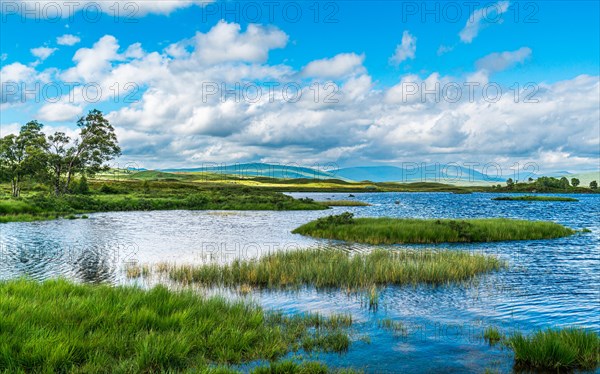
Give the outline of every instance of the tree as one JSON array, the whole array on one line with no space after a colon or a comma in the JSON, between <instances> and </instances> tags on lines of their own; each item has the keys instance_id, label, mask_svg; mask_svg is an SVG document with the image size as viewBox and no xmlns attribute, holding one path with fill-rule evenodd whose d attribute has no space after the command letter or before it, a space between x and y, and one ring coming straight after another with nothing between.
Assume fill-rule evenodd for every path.
<instances>
[{"instance_id":1,"label":"tree","mask_svg":"<svg viewBox=\"0 0 600 374\"><path fill-rule=\"evenodd\" d=\"M574 187L576 187L580 185L580 180L577 178L572 178L571 181L571 185Z\"/></svg>"},{"instance_id":2,"label":"tree","mask_svg":"<svg viewBox=\"0 0 600 374\"><path fill-rule=\"evenodd\" d=\"M28 177L34 178L41 175L45 167L45 152L47 145L46 138L42 130L43 125L34 120L22 126L18 135L9 135L0 139L0 179L11 181L11 193L13 197L20 197L21 183Z\"/></svg>"},{"instance_id":3,"label":"tree","mask_svg":"<svg viewBox=\"0 0 600 374\"><path fill-rule=\"evenodd\" d=\"M594 190L598 188L598 184L597 181L593 180L595 181L590 182L589 186L590 188L590 189Z\"/></svg>"},{"instance_id":4,"label":"tree","mask_svg":"<svg viewBox=\"0 0 600 374\"><path fill-rule=\"evenodd\" d=\"M560 188L564 189L568 189L570 186L569 182L567 178L563 176L563 177L560 178Z\"/></svg>"},{"instance_id":5,"label":"tree","mask_svg":"<svg viewBox=\"0 0 600 374\"><path fill-rule=\"evenodd\" d=\"M512 187L514 184L514 182L512 178L508 178L506 182L507 186L507 187L512 188Z\"/></svg>"},{"instance_id":6,"label":"tree","mask_svg":"<svg viewBox=\"0 0 600 374\"><path fill-rule=\"evenodd\" d=\"M52 182L56 194L69 192L71 182L75 174L94 176L99 171L109 169L104 163L122 154L113 127L100 111L94 109L85 116L80 118L77 123L80 130L79 137L73 141L63 133L58 132L49 137L50 147L50 167L52 171Z\"/></svg>"}]
</instances>

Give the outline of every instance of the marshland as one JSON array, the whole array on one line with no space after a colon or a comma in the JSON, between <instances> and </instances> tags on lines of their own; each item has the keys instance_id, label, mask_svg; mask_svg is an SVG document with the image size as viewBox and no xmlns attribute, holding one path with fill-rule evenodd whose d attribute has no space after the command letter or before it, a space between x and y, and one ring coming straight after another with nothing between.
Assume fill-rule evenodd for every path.
<instances>
[{"instance_id":1,"label":"marshland","mask_svg":"<svg viewBox=\"0 0 600 374\"><path fill-rule=\"evenodd\" d=\"M530 347L555 344L535 337L538 330L572 328L597 335L600 330L596 316L600 265L598 261L598 194L577 195L578 202L569 205L553 200L541 205L516 200L510 208L487 193L456 194L448 193L341 192L291 193L281 195L277 192L233 184L228 191L198 191L220 202L258 201L265 196L268 204L284 201L284 209L246 210L209 209L145 210L102 212L92 209L65 209L60 212L80 216L85 212L87 219L55 219L33 222L9 222L0 226L4 260L0 265L4 298L3 310L14 311L14 304L32 300L31 308L52 296L55 301L26 319L30 328L12 334L24 341L35 340L37 326L52 327L47 338L61 341L65 335L60 323L50 326L47 315L56 315L58 306L70 303L81 306L99 304L92 311L110 307L94 301L108 295L130 312L119 321L133 334L120 340L132 342L134 348L105 351L85 339L72 339L71 355L46 355L52 347L37 347L29 354L18 354L14 344L5 349L4 369L46 363L40 357L55 357L56 368L81 367L177 369L185 366L226 370L267 372L285 367L301 370L411 371L416 367L438 370L509 371L522 367L536 368L535 358L546 354ZM293 233L299 226L351 212L353 222L380 217L382 221L407 219L465 233L465 222L493 222L503 228L496 232L493 225L475 226L474 234L504 232L518 222L517 240L475 241L389 245L325 239ZM191 344L186 316L217 310L231 316L230 323L239 334L246 331L243 339L223 339L219 347L205 341L194 350L161 342L174 335ZM82 196L93 200L105 198L143 199L171 195L183 200L187 191L175 181L152 180L144 186L144 181L110 183L100 180L89 180L91 193ZM278 349L241 349L246 339L266 339L278 344ZM134 333L141 326L155 326L155 345L142 342L150 337ZM65 327L71 318L88 318L89 307L63 316ZM207 316L206 323L231 338L237 335ZM247 322L237 314L240 309L260 322L252 332ZM118 191L132 185L129 194L100 192L104 183ZM89 323L111 325L114 319L100 320L108 314L97 314ZM100 342L114 338L114 330L97 331ZM17 278L36 280L66 279L41 285ZM18 318L4 325L12 331L20 326ZM202 307L176 302L179 298L192 300ZM24 191L25 201L33 200L36 191ZM273 326L273 314L286 317ZM157 295L172 304L152 302ZM83 359L91 350L97 353L94 359ZM420 238L432 238L417 231Z\"/></svg>"}]
</instances>

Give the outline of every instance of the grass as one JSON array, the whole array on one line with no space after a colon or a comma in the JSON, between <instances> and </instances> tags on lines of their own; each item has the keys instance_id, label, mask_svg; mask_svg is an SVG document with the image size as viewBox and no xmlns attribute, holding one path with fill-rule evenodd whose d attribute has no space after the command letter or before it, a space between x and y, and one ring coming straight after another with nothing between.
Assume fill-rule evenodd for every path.
<instances>
[{"instance_id":1,"label":"grass","mask_svg":"<svg viewBox=\"0 0 600 374\"><path fill-rule=\"evenodd\" d=\"M351 255L342 250L303 249L295 251L273 253L254 261L236 260L230 264L180 265L171 265L166 271L172 280L185 283L195 283L207 286L226 286L233 287L244 285L261 288L277 289L310 286L320 289L324 288L363 289L368 291L371 304L376 304L378 292L375 286L383 285L428 284L443 284L470 279L478 274L502 269L506 264L495 257L458 251L400 250L376 250L367 254L359 254Z\"/></svg>"},{"instance_id":2,"label":"grass","mask_svg":"<svg viewBox=\"0 0 600 374\"><path fill-rule=\"evenodd\" d=\"M579 201L578 199L566 197L548 196L538 196L527 195L523 196L506 196L496 197L491 200L504 201L550 201L571 202L575 202Z\"/></svg>"},{"instance_id":3,"label":"grass","mask_svg":"<svg viewBox=\"0 0 600 374\"><path fill-rule=\"evenodd\" d=\"M309 351L342 352L348 349L350 341L347 331L352 322L351 318L345 315L329 318L316 314L288 316L275 312L269 312L251 304L227 301L221 298L203 298L190 291L170 291L160 286L147 291L137 288L100 285L76 285L61 279L39 283L26 280L0 281L0 372L96 372L100 373L123 372L175 372L221 368L223 372L231 372L230 366L262 360L276 361L288 353L302 349ZM320 367L319 372L325 372L327 368L314 364L284 363L271 365L271 368L296 367L310 373L310 366ZM266 368L258 368L256 372L273 372Z\"/></svg>"},{"instance_id":4,"label":"grass","mask_svg":"<svg viewBox=\"0 0 600 374\"><path fill-rule=\"evenodd\" d=\"M573 328L565 329L551 329L539 331L528 337L517 333L508 338L507 345L514 350L516 366L525 369L548 370L552 371L577 369L592 370L597 369L600 365L600 336L594 332Z\"/></svg>"},{"instance_id":5,"label":"grass","mask_svg":"<svg viewBox=\"0 0 600 374\"><path fill-rule=\"evenodd\" d=\"M312 236L317 238L332 239L372 244L438 243L449 242L485 242L515 240L532 240L557 238L571 235L577 232L554 222L517 220L500 218L455 220L451 219L410 219L388 218L355 218L349 212L339 215L320 218L296 228L293 233Z\"/></svg>"},{"instance_id":6,"label":"grass","mask_svg":"<svg viewBox=\"0 0 600 374\"><path fill-rule=\"evenodd\" d=\"M336 206L368 206L372 205L361 201L349 200L330 200L328 201L319 201L317 202L321 204L329 207Z\"/></svg>"},{"instance_id":7,"label":"grass","mask_svg":"<svg viewBox=\"0 0 600 374\"><path fill-rule=\"evenodd\" d=\"M196 183L188 182L156 181L152 182L135 180L119 182L94 182L92 192L86 195L65 195L57 197L47 192L29 192L19 199L5 198L0 200L0 222L28 221L52 219L63 216L72 220L76 214L97 212L118 211L173 210L314 210L327 209L327 207L308 199L295 199L282 193L241 186L200 185Z\"/></svg>"},{"instance_id":8,"label":"grass","mask_svg":"<svg viewBox=\"0 0 600 374\"><path fill-rule=\"evenodd\" d=\"M490 344L490 345L494 345L502 340L502 336L500 332L497 328L493 326L489 326L484 330L483 335L484 340Z\"/></svg>"}]
</instances>

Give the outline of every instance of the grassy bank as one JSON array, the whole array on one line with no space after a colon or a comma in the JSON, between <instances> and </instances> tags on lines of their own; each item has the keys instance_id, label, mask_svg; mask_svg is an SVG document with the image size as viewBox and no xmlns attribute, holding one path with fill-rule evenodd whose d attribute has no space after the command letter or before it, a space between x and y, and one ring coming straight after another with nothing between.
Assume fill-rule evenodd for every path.
<instances>
[{"instance_id":1,"label":"grassy bank","mask_svg":"<svg viewBox=\"0 0 600 374\"><path fill-rule=\"evenodd\" d=\"M115 211L174 210L180 209L189 210L311 210L326 209L327 207L308 199L295 199L281 193L234 185L227 186L209 185L202 186L192 183L161 181L149 183L145 181L127 181L129 182L93 183L88 194L69 194L56 197L44 191L26 193L21 199L4 198L0 200L0 222L41 220L74 214Z\"/></svg>"},{"instance_id":2,"label":"grassy bank","mask_svg":"<svg viewBox=\"0 0 600 374\"><path fill-rule=\"evenodd\" d=\"M537 196L527 195L525 196L506 196L496 197L491 200L500 201L552 201L571 202L575 202L579 201L578 199L565 197L549 196Z\"/></svg>"},{"instance_id":3,"label":"grassy bank","mask_svg":"<svg viewBox=\"0 0 600 374\"><path fill-rule=\"evenodd\" d=\"M292 232L318 238L333 239L372 244L436 243L451 242L484 242L514 240L529 240L558 238L574 234L576 231L552 222L530 221L506 219L469 219L463 220L441 219L408 219L386 218L354 218L349 212L339 215L320 218L297 228Z\"/></svg>"},{"instance_id":4,"label":"grassy bank","mask_svg":"<svg viewBox=\"0 0 600 374\"><path fill-rule=\"evenodd\" d=\"M15 372L152 372L196 370L218 367L224 372L230 372L229 365L253 362L257 360L277 360L289 352L298 350L313 351L342 352L348 349L350 342L347 330L353 321L345 315L326 318L316 314L311 314L289 317L240 302L229 302L219 298L202 298L191 292L172 292L161 286L148 291L134 288L82 285L76 285L63 281L49 281L42 284L30 281L18 280L0 283L0 371ZM274 367L315 368L324 373L327 369L317 364L303 364L291 363L276 363ZM260 368L256 372L270 372L269 368Z\"/></svg>"},{"instance_id":5,"label":"grassy bank","mask_svg":"<svg viewBox=\"0 0 600 374\"><path fill-rule=\"evenodd\" d=\"M265 288L283 288L307 286L323 288L366 289L372 286L415 284L421 283L436 284L467 280L478 274L498 270L504 266L503 262L494 257L457 251L415 251L403 250L395 251L379 250L366 254L351 255L341 250L307 249L287 252L279 252L262 257L256 261L237 260L228 265L211 264L196 266L174 266L162 268L172 280L187 283L197 283L208 286L221 285L234 287L244 285Z\"/></svg>"}]
</instances>

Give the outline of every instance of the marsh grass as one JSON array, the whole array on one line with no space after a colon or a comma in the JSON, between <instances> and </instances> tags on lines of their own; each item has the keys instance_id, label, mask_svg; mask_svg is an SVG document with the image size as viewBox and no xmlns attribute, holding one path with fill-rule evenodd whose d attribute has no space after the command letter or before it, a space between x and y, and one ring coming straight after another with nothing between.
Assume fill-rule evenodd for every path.
<instances>
[{"instance_id":1,"label":"marsh grass","mask_svg":"<svg viewBox=\"0 0 600 374\"><path fill-rule=\"evenodd\" d=\"M575 369L594 370L600 366L600 337L597 333L575 328L551 329L537 332L530 336L523 336L520 332L508 337L507 345L514 350L516 366L525 369L548 370L554 371Z\"/></svg>"},{"instance_id":2,"label":"marsh grass","mask_svg":"<svg viewBox=\"0 0 600 374\"><path fill-rule=\"evenodd\" d=\"M224 372L230 372L226 367L233 364L249 363L258 360L276 360L290 352L302 349L311 351L344 352L351 343L347 331L352 323L351 317L344 315L330 318L317 314L307 314L287 316L277 312L268 312L252 304L228 301L218 297L203 298L190 291L170 291L160 286L147 291L137 288L100 285L76 285L61 279L40 283L24 280L0 281L0 372L156 372L194 370L201 372L209 368L224 366Z\"/></svg>"},{"instance_id":3,"label":"marsh grass","mask_svg":"<svg viewBox=\"0 0 600 374\"><path fill-rule=\"evenodd\" d=\"M317 203L327 206L331 207L336 206L368 206L372 205L365 202L353 200L329 200L327 201L317 201Z\"/></svg>"},{"instance_id":4,"label":"marsh grass","mask_svg":"<svg viewBox=\"0 0 600 374\"><path fill-rule=\"evenodd\" d=\"M370 244L392 244L462 242L485 242L515 240L532 240L558 238L574 234L576 231L553 222L531 221L497 218L485 219L466 219L462 220L442 219L366 218L353 218L351 213L344 213L339 215L320 218L296 228L293 233L307 235L318 238L342 240Z\"/></svg>"},{"instance_id":5,"label":"marsh grass","mask_svg":"<svg viewBox=\"0 0 600 374\"><path fill-rule=\"evenodd\" d=\"M468 280L478 274L502 269L506 264L496 257L459 251L407 250L376 250L367 254L350 254L342 250L334 249L305 249L293 251L272 253L257 260L236 260L229 264L179 265L171 265L168 274L171 280L188 284L195 283L207 286L223 286L234 287L244 284L254 287L271 289L294 288L309 286L317 288L333 288L353 290L368 290L373 301L379 297L375 286L417 284L421 283L438 284Z\"/></svg>"},{"instance_id":6,"label":"marsh grass","mask_svg":"<svg viewBox=\"0 0 600 374\"><path fill-rule=\"evenodd\" d=\"M566 197L550 196L535 196L527 195L525 196L506 196L496 197L491 200L500 201L550 201L571 202L576 202L580 200L573 198Z\"/></svg>"},{"instance_id":7,"label":"marsh grass","mask_svg":"<svg viewBox=\"0 0 600 374\"><path fill-rule=\"evenodd\" d=\"M498 343L502 340L503 337L498 328L497 328L493 326L489 326L484 330L483 335L484 340L490 344L490 345L494 345Z\"/></svg>"}]
</instances>

